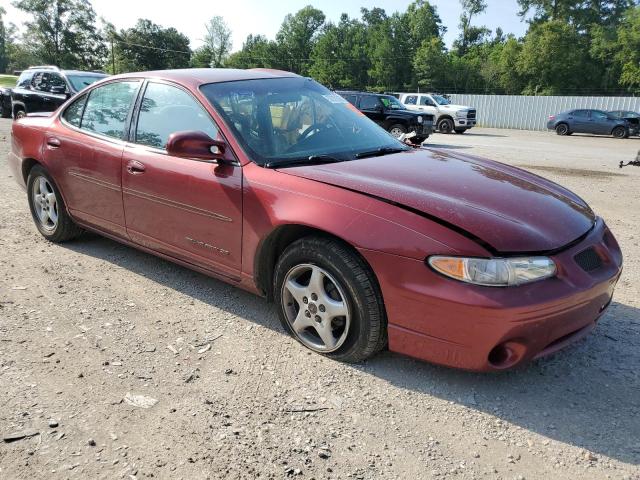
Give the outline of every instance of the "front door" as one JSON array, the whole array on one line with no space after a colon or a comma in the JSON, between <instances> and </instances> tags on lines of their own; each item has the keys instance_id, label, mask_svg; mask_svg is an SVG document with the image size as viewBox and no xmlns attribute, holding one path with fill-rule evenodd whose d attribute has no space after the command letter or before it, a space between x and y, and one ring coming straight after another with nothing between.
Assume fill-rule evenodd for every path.
<instances>
[{"instance_id":1,"label":"front door","mask_svg":"<svg viewBox=\"0 0 640 480\"><path fill-rule=\"evenodd\" d=\"M360 104L359 108L366 116L380 125L383 125L385 116L383 106L380 101L379 97L372 95L363 95L360 100Z\"/></svg>"},{"instance_id":2,"label":"front door","mask_svg":"<svg viewBox=\"0 0 640 480\"><path fill-rule=\"evenodd\" d=\"M148 82L139 110L139 115L132 127L131 142L125 147L123 159L123 195L127 232L133 241L162 253L217 272L238 279L241 265L242 204L242 167L229 164L219 165L201 161L169 156L165 149L169 134L179 131L201 131L216 139L222 139L215 124L205 109L190 93L172 84L157 82ZM232 153L227 151L233 161Z\"/></svg>"},{"instance_id":3,"label":"front door","mask_svg":"<svg viewBox=\"0 0 640 480\"><path fill-rule=\"evenodd\" d=\"M47 134L45 141L45 153L48 164L58 179L71 215L83 222L99 229L122 237L126 236L122 198L121 171L122 153L129 118L141 81L119 81L103 85L76 99L63 113L60 118L61 125Z\"/></svg>"}]
</instances>

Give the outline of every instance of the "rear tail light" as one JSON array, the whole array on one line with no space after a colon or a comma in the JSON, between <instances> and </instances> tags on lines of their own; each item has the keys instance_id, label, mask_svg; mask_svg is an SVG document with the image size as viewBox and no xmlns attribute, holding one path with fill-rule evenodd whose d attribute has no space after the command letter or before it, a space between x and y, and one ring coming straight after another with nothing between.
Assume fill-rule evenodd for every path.
<instances>
[{"instance_id":1,"label":"rear tail light","mask_svg":"<svg viewBox=\"0 0 640 480\"><path fill-rule=\"evenodd\" d=\"M549 118L549 120L553 120L555 119L555 115L550 115Z\"/></svg>"}]
</instances>

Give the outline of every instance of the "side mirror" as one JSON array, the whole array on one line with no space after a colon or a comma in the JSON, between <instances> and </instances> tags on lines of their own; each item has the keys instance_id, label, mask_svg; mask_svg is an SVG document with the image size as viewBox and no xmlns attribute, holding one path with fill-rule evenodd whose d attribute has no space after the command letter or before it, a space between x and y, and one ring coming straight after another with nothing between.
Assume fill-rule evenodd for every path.
<instances>
[{"instance_id":1,"label":"side mirror","mask_svg":"<svg viewBox=\"0 0 640 480\"><path fill-rule=\"evenodd\" d=\"M50 93L57 94L62 94L66 93L66 87L57 85L55 86L50 87Z\"/></svg>"},{"instance_id":2,"label":"side mirror","mask_svg":"<svg viewBox=\"0 0 640 480\"><path fill-rule=\"evenodd\" d=\"M225 154L226 146L225 142L213 139L205 133L200 131L184 131L173 133L169 136L166 147L167 153L172 156L184 158L208 161L212 163L217 163L225 159Z\"/></svg>"}]
</instances>

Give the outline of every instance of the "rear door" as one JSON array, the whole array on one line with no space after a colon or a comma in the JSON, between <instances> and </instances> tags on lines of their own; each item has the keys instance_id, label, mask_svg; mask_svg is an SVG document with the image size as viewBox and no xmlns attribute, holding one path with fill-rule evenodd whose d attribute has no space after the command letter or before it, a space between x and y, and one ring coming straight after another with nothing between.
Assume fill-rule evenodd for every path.
<instances>
[{"instance_id":1,"label":"rear door","mask_svg":"<svg viewBox=\"0 0 640 480\"><path fill-rule=\"evenodd\" d=\"M201 131L215 139L223 139L216 125L206 110L192 94L177 85L156 81L149 81L139 104L137 117L132 126L131 141L126 145L123 161L123 194L127 231L131 239L144 246L235 279L239 278L241 262L242 206L242 170L229 148L230 164L218 165L204 161L173 157L166 152L165 148L169 135L179 131Z\"/></svg>"},{"instance_id":2,"label":"rear door","mask_svg":"<svg viewBox=\"0 0 640 480\"><path fill-rule=\"evenodd\" d=\"M571 132L580 133L592 133L592 126L590 120L590 110L574 110L567 115L569 126Z\"/></svg>"},{"instance_id":3,"label":"rear door","mask_svg":"<svg viewBox=\"0 0 640 480\"><path fill-rule=\"evenodd\" d=\"M125 80L104 84L77 98L63 113L60 118L61 125L47 133L45 148L46 163L55 171L55 177L59 180L68 208L73 216L86 223L108 233L126 237L122 194L121 165L128 125L136 95L142 82L138 80Z\"/></svg>"}]
</instances>

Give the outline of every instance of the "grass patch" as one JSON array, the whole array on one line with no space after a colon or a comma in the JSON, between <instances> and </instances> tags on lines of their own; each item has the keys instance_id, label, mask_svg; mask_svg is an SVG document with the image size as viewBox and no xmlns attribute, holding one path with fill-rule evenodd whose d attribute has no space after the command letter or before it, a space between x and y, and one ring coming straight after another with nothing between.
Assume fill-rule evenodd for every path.
<instances>
[{"instance_id":1,"label":"grass patch","mask_svg":"<svg viewBox=\"0 0 640 480\"><path fill-rule=\"evenodd\" d=\"M0 86L5 87L15 87L18 76L8 75L0 75Z\"/></svg>"}]
</instances>

